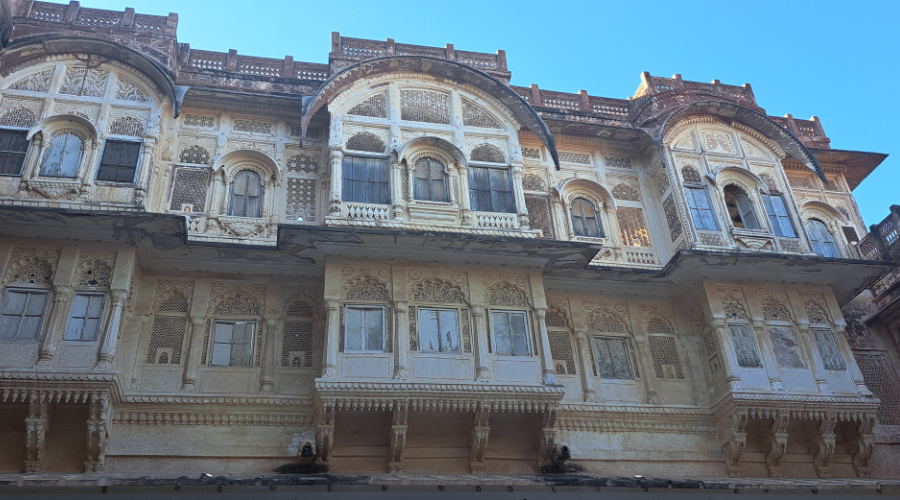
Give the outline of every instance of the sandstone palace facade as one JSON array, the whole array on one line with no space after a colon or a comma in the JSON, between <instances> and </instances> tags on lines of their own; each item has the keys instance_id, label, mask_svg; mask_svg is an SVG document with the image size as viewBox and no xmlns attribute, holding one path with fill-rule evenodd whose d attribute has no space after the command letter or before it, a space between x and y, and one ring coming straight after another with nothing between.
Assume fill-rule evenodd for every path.
<instances>
[{"instance_id":1,"label":"sandstone palace facade","mask_svg":"<svg viewBox=\"0 0 900 500\"><path fill-rule=\"evenodd\" d=\"M28 0L0 0L0 301L0 469L3 478L53 474L129 476L265 475L286 464L332 474L487 477L576 471L591 477L848 479L900 480L900 385L892 270L900 211L867 230L851 192L887 155L833 148L821 121L769 116L750 87L641 75L637 92L626 100L511 85L505 55L332 36L328 64L196 50L176 40L177 18Z\"/></svg>"}]
</instances>

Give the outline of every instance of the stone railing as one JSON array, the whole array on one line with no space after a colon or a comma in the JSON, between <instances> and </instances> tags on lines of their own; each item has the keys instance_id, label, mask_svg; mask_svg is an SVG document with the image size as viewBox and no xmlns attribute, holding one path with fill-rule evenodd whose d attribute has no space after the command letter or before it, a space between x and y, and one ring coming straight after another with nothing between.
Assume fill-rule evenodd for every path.
<instances>
[{"instance_id":1,"label":"stone railing","mask_svg":"<svg viewBox=\"0 0 900 500\"><path fill-rule=\"evenodd\" d=\"M390 206L386 205L365 204L357 203L348 203L344 202L342 216L353 219L380 221L386 221L390 220Z\"/></svg>"},{"instance_id":2,"label":"stone railing","mask_svg":"<svg viewBox=\"0 0 900 500\"><path fill-rule=\"evenodd\" d=\"M236 50L232 50L227 53L191 49L189 44L181 44L179 48L182 59L189 70L198 71L217 71L245 75L249 75L273 78L287 78L297 80L325 81L329 75L329 65L301 62L294 62L293 57L287 56L283 59L268 58L239 55Z\"/></svg>"},{"instance_id":3,"label":"stone railing","mask_svg":"<svg viewBox=\"0 0 900 500\"><path fill-rule=\"evenodd\" d=\"M748 83L741 86L722 84L719 80L715 80L711 83L684 81L678 73L671 78L655 77L646 72L641 75L642 82L638 90L633 97L636 98L654 94L679 90L699 90L721 94L724 94L740 101L746 101L755 107L757 104L751 87Z\"/></svg>"},{"instance_id":4,"label":"stone railing","mask_svg":"<svg viewBox=\"0 0 900 500\"><path fill-rule=\"evenodd\" d=\"M481 228L500 229L519 229L517 214L496 213L490 212L476 212L474 215L476 226Z\"/></svg>"},{"instance_id":5,"label":"stone railing","mask_svg":"<svg viewBox=\"0 0 900 500\"><path fill-rule=\"evenodd\" d=\"M537 85L533 84L529 87L510 86L514 91L533 106L551 108L566 112L574 111L594 114L609 118L628 119L630 112L629 102L626 100L594 96L590 96L583 90L575 94L544 90L540 89Z\"/></svg>"},{"instance_id":6,"label":"stone railing","mask_svg":"<svg viewBox=\"0 0 900 500\"><path fill-rule=\"evenodd\" d=\"M651 248L635 247L625 247L623 250L623 254L626 261L630 263L644 265L657 265L656 253Z\"/></svg>"},{"instance_id":7,"label":"stone railing","mask_svg":"<svg viewBox=\"0 0 900 500\"><path fill-rule=\"evenodd\" d=\"M100 9L82 8L78 1L71 1L68 5L37 1L32 4L27 18L38 22L62 23L90 28L130 30L140 32L149 32L174 38L179 17L174 13L167 16L160 16L140 14L135 14L134 9L127 8L124 12Z\"/></svg>"},{"instance_id":8,"label":"stone railing","mask_svg":"<svg viewBox=\"0 0 900 500\"><path fill-rule=\"evenodd\" d=\"M896 261L900 260L900 205L892 205L888 216L879 223L870 226L868 234L861 238L856 246L859 258L870 260L881 260Z\"/></svg>"},{"instance_id":9,"label":"stone railing","mask_svg":"<svg viewBox=\"0 0 900 500\"><path fill-rule=\"evenodd\" d=\"M389 38L385 41L343 37L335 32L332 36L332 42L331 59L340 59L354 61L394 56L424 56L453 61L478 69L494 73L508 73L505 54L504 50L498 50L496 54L462 51L455 50L453 44L447 44L444 48L404 44L400 44Z\"/></svg>"},{"instance_id":10,"label":"stone railing","mask_svg":"<svg viewBox=\"0 0 900 500\"><path fill-rule=\"evenodd\" d=\"M782 117L770 116L768 117L796 136L802 139L809 146L828 148L831 140L827 138L819 118L815 116L810 120L795 119L790 113Z\"/></svg>"}]
</instances>

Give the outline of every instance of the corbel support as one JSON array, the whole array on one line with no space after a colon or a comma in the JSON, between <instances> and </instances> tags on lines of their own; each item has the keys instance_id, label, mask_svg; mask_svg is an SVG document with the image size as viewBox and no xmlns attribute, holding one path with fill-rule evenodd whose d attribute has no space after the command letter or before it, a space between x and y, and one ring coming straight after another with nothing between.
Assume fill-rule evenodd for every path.
<instances>
[{"instance_id":1,"label":"corbel support","mask_svg":"<svg viewBox=\"0 0 900 500\"><path fill-rule=\"evenodd\" d=\"M854 469L858 477L865 478L870 477L871 469L869 465L869 461L874 451L875 439L873 432L873 428L875 424L875 415L865 415L861 417L857 427L857 437L856 450L853 452L852 459Z\"/></svg>"},{"instance_id":2,"label":"corbel support","mask_svg":"<svg viewBox=\"0 0 900 500\"><path fill-rule=\"evenodd\" d=\"M335 411L334 404L329 402L319 402L317 410L316 433L316 463L328 467L330 463L331 453L333 445L333 441L335 424Z\"/></svg>"},{"instance_id":3,"label":"corbel support","mask_svg":"<svg viewBox=\"0 0 900 500\"><path fill-rule=\"evenodd\" d=\"M737 409L732 415L728 417L729 425L729 435L728 440L722 446L723 451L725 452L727 457L726 461L728 469L728 473L729 477L742 477L742 468L740 462L746 448L747 440L747 436L746 427L748 419L748 414L747 410Z\"/></svg>"},{"instance_id":4,"label":"corbel support","mask_svg":"<svg viewBox=\"0 0 900 500\"><path fill-rule=\"evenodd\" d=\"M770 477L781 477L782 473L782 468L780 462L786 451L788 436L787 428L789 421L789 414L779 411L774 415L771 427L771 442L766 457L766 465L767 471Z\"/></svg>"},{"instance_id":5,"label":"corbel support","mask_svg":"<svg viewBox=\"0 0 900 500\"><path fill-rule=\"evenodd\" d=\"M106 392L91 394L88 404L87 435L87 459L85 462L85 472L99 472L104 470L105 464L105 452L108 436L107 429L107 425L109 414L109 394Z\"/></svg>"},{"instance_id":6,"label":"corbel support","mask_svg":"<svg viewBox=\"0 0 900 500\"><path fill-rule=\"evenodd\" d=\"M832 413L827 413L820 421L818 428L818 437L813 450L814 466L818 477L823 478L828 478L832 477L832 470L830 465L830 461L835 451L835 447L836 437L834 431L837 419L836 414Z\"/></svg>"},{"instance_id":7,"label":"corbel support","mask_svg":"<svg viewBox=\"0 0 900 500\"><path fill-rule=\"evenodd\" d=\"M542 416L542 426L540 446L541 447L538 459L538 466L540 467L551 463L555 452L557 431L556 429L557 413L558 408L554 405L546 408Z\"/></svg>"},{"instance_id":8,"label":"corbel support","mask_svg":"<svg viewBox=\"0 0 900 500\"><path fill-rule=\"evenodd\" d=\"M389 470L392 473L403 473L403 454L406 442L408 426L408 402L400 402L394 407L392 415L392 422L390 443Z\"/></svg>"},{"instance_id":9,"label":"corbel support","mask_svg":"<svg viewBox=\"0 0 900 500\"><path fill-rule=\"evenodd\" d=\"M49 404L44 394L36 392L31 392L28 397L28 413L25 420L26 426L26 455L24 463L24 469L26 473L42 473L44 461L46 457L46 441L49 430Z\"/></svg>"},{"instance_id":10,"label":"corbel support","mask_svg":"<svg viewBox=\"0 0 900 500\"><path fill-rule=\"evenodd\" d=\"M490 410L479 405L479 407L475 412L472 432L470 438L470 463L471 473L476 474L485 474L484 457L488 442L490 431Z\"/></svg>"}]
</instances>

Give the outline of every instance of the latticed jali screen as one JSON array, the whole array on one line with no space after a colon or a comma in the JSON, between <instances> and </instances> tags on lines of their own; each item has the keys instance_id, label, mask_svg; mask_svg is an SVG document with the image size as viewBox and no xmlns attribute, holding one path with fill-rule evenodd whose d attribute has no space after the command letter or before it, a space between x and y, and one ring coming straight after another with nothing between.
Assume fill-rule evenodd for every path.
<instances>
[{"instance_id":1,"label":"latticed jali screen","mask_svg":"<svg viewBox=\"0 0 900 500\"><path fill-rule=\"evenodd\" d=\"M649 336L649 343L655 374L657 378L673 379L683 379L685 378L680 359L678 355L675 338L667 336Z\"/></svg>"},{"instance_id":2,"label":"latticed jali screen","mask_svg":"<svg viewBox=\"0 0 900 500\"><path fill-rule=\"evenodd\" d=\"M158 316L154 318L151 335L145 362L149 363L170 364L178 364L180 363L186 325L187 321L187 317L178 317ZM171 358L167 352L163 350L171 350Z\"/></svg>"},{"instance_id":3,"label":"latticed jali screen","mask_svg":"<svg viewBox=\"0 0 900 500\"><path fill-rule=\"evenodd\" d=\"M316 217L316 180L308 179L289 178L287 182L287 202L285 216L290 220L315 221Z\"/></svg>"},{"instance_id":4,"label":"latticed jali screen","mask_svg":"<svg viewBox=\"0 0 900 500\"><path fill-rule=\"evenodd\" d=\"M554 362L565 362L565 373L559 373L562 371L557 368L554 370L559 374L568 374L572 375L577 373L570 337L567 332L548 332L551 354Z\"/></svg>"},{"instance_id":5,"label":"latticed jali screen","mask_svg":"<svg viewBox=\"0 0 900 500\"><path fill-rule=\"evenodd\" d=\"M172 195L169 210L182 210L184 205L190 205L193 212L204 212L207 195L207 191L209 184L209 170L190 168L176 168L173 177L173 182Z\"/></svg>"},{"instance_id":6,"label":"latticed jali screen","mask_svg":"<svg viewBox=\"0 0 900 500\"><path fill-rule=\"evenodd\" d=\"M293 320L284 322L284 327L281 357L281 367L307 368L312 367L312 326L313 324L311 320Z\"/></svg>"},{"instance_id":7,"label":"latticed jali screen","mask_svg":"<svg viewBox=\"0 0 900 500\"><path fill-rule=\"evenodd\" d=\"M401 110L401 119L420 122L446 124L450 124L450 95L432 91L412 89L400 90Z\"/></svg>"}]
</instances>

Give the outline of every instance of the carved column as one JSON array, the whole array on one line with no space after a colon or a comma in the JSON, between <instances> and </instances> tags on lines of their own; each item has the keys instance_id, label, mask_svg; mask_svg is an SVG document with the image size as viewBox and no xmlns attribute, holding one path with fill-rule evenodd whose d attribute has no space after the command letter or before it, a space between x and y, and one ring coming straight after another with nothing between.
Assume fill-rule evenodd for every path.
<instances>
[{"instance_id":1,"label":"carved column","mask_svg":"<svg viewBox=\"0 0 900 500\"><path fill-rule=\"evenodd\" d=\"M774 348L769 334L765 329L763 320L754 317L753 324L753 328L757 339L759 339L760 345L763 352L761 354L763 366L764 366L770 383L773 389L779 391L783 390L783 380L779 369L776 362L772 362L775 358Z\"/></svg>"},{"instance_id":2,"label":"carved column","mask_svg":"<svg viewBox=\"0 0 900 500\"><path fill-rule=\"evenodd\" d=\"M37 365L44 366L50 365L58 349L58 347L66 326L68 309L68 303L72 295L73 287L68 285L53 285L54 300L45 331L39 350L39 357Z\"/></svg>"},{"instance_id":3,"label":"carved column","mask_svg":"<svg viewBox=\"0 0 900 500\"><path fill-rule=\"evenodd\" d=\"M584 332L578 332L575 336L580 365L585 402L598 402L599 400L594 383L593 372L594 368L593 364L594 360L590 358L590 351L589 340Z\"/></svg>"},{"instance_id":4,"label":"carved column","mask_svg":"<svg viewBox=\"0 0 900 500\"><path fill-rule=\"evenodd\" d=\"M543 372L542 376L542 380L545 385L558 385L555 375L552 356L549 341L549 334L547 330L545 318L546 316L546 308L535 308L535 316L539 327L541 351L542 368Z\"/></svg>"},{"instance_id":5,"label":"carved column","mask_svg":"<svg viewBox=\"0 0 900 500\"><path fill-rule=\"evenodd\" d=\"M768 451L766 455L766 466L769 476L777 478L782 476L782 468L780 462L786 451L788 436L787 428L789 421L789 413L778 411L774 417L771 427L771 432L772 436Z\"/></svg>"},{"instance_id":6,"label":"carved column","mask_svg":"<svg viewBox=\"0 0 900 500\"><path fill-rule=\"evenodd\" d=\"M85 472L99 472L104 470L105 462L105 450L108 436L107 429L107 424L109 413L109 395L105 392L91 394L88 404L87 435L87 459L85 462Z\"/></svg>"},{"instance_id":7,"label":"carved column","mask_svg":"<svg viewBox=\"0 0 900 500\"><path fill-rule=\"evenodd\" d=\"M529 219L527 211L522 183L523 179L523 169L521 165L515 165L511 167L513 187L515 198L517 213L520 229L529 229Z\"/></svg>"},{"instance_id":8,"label":"carved column","mask_svg":"<svg viewBox=\"0 0 900 500\"><path fill-rule=\"evenodd\" d=\"M333 402L320 402L317 411L316 434L316 463L327 467L330 462L335 426L335 410Z\"/></svg>"},{"instance_id":9,"label":"carved column","mask_svg":"<svg viewBox=\"0 0 900 500\"><path fill-rule=\"evenodd\" d=\"M484 457L488 442L490 431L490 410L480 405L475 412L472 432L470 438L470 470L472 474L485 474Z\"/></svg>"},{"instance_id":10,"label":"carved column","mask_svg":"<svg viewBox=\"0 0 900 500\"><path fill-rule=\"evenodd\" d=\"M326 317L326 337L324 359L322 377L324 378L337 376L337 372L336 359L339 348L340 323L339 314L339 302L334 299L325 299Z\"/></svg>"},{"instance_id":11,"label":"carved column","mask_svg":"<svg viewBox=\"0 0 900 500\"><path fill-rule=\"evenodd\" d=\"M748 419L747 411L738 409L728 417L729 431L728 439L722 446L723 451L726 452L728 472L729 477L742 477L741 458L746 448L747 438L746 427Z\"/></svg>"},{"instance_id":12,"label":"carved column","mask_svg":"<svg viewBox=\"0 0 900 500\"><path fill-rule=\"evenodd\" d=\"M409 378L408 362L409 338L410 335L409 328L408 303L404 301L394 301L395 326L394 345L395 362L394 379L405 379Z\"/></svg>"},{"instance_id":13,"label":"carved column","mask_svg":"<svg viewBox=\"0 0 900 500\"><path fill-rule=\"evenodd\" d=\"M857 426L857 441L852 456L853 467L858 477L865 478L870 477L871 470L869 464L869 460L874 452L875 438L873 432L873 428L875 424L875 415L862 415Z\"/></svg>"},{"instance_id":14,"label":"carved column","mask_svg":"<svg viewBox=\"0 0 900 500\"><path fill-rule=\"evenodd\" d=\"M153 168L151 164L154 146L152 138L143 144L140 164L138 169L139 175L135 188L133 198L133 204L142 207L146 207L146 198L149 188L149 184L150 172Z\"/></svg>"},{"instance_id":15,"label":"carved column","mask_svg":"<svg viewBox=\"0 0 900 500\"><path fill-rule=\"evenodd\" d=\"M721 318L713 318L710 322L716 334L720 352L724 353L727 359L723 366L729 387L732 390L741 388L740 378L735 374L735 368L739 366L737 358L729 332L725 320Z\"/></svg>"},{"instance_id":16,"label":"carved column","mask_svg":"<svg viewBox=\"0 0 900 500\"><path fill-rule=\"evenodd\" d=\"M647 397L647 402L651 404L659 404L659 397L654 384L655 376L655 370L652 363L652 356L649 347L647 338L645 334L636 333L633 337L634 342L637 353L637 362L644 375L642 379Z\"/></svg>"},{"instance_id":17,"label":"carved column","mask_svg":"<svg viewBox=\"0 0 900 500\"><path fill-rule=\"evenodd\" d=\"M461 210L460 221L463 226L469 226L473 224L472 217L471 202L468 178L468 169L461 165L458 167L459 193L459 203Z\"/></svg>"},{"instance_id":18,"label":"carved column","mask_svg":"<svg viewBox=\"0 0 900 500\"><path fill-rule=\"evenodd\" d=\"M27 399L28 411L26 419L26 455L24 463L25 473L38 473L43 471L43 463L46 457L46 439L49 432L49 405L44 394L36 392L30 392Z\"/></svg>"},{"instance_id":19,"label":"carved column","mask_svg":"<svg viewBox=\"0 0 900 500\"><path fill-rule=\"evenodd\" d=\"M108 370L112 368L113 359L116 353L122 313L127 295L127 290L123 289L114 289L110 291L113 298L113 307L108 324L102 339L96 369Z\"/></svg>"},{"instance_id":20,"label":"carved column","mask_svg":"<svg viewBox=\"0 0 900 500\"><path fill-rule=\"evenodd\" d=\"M475 336L475 352L476 380L488 380L491 378L488 363L488 337L486 320L485 315L485 308L481 306L472 306L472 314L474 318Z\"/></svg>"},{"instance_id":21,"label":"carved column","mask_svg":"<svg viewBox=\"0 0 900 500\"><path fill-rule=\"evenodd\" d=\"M195 317L190 317L191 325L189 334L188 353L187 353L183 379L182 392L194 392L196 387L203 346L202 344L205 331L205 322L203 318Z\"/></svg>"},{"instance_id":22,"label":"carved column","mask_svg":"<svg viewBox=\"0 0 900 500\"><path fill-rule=\"evenodd\" d=\"M403 216L403 169L395 154L391 154L390 165L390 178L391 190L390 197L392 209L391 213L393 220L402 220Z\"/></svg>"},{"instance_id":23,"label":"carved column","mask_svg":"<svg viewBox=\"0 0 900 500\"><path fill-rule=\"evenodd\" d=\"M830 465L830 461L835 451L836 437L834 431L837 419L836 413L828 412L820 421L818 428L818 437L811 450L814 458L814 466L818 477L824 478L828 478L832 477L832 470Z\"/></svg>"},{"instance_id":24,"label":"carved column","mask_svg":"<svg viewBox=\"0 0 900 500\"><path fill-rule=\"evenodd\" d=\"M392 415L392 422L390 442L389 461L389 472L394 473L403 473L403 463L402 463L408 428L408 402L399 403L394 409Z\"/></svg>"},{"instance_id":25,"label":"carved column","mask_svg":"<svg viewBox=\"0 0 900 500\"><path fill-rule=\"evenodd\" d=\"M272 394L274 391L275 365L276 353L275 351L277 342L275 337L278 330L278 323L276 319L271 318L264 321L265 329L262 333L262 338L264 339L265 349L263 352L261 370L260 391L264 394Z\"/></svg>"},{"instance_id":26,"label":"carved column","mask_svg":"<svg viewBox=\"0 0 900 500\"><path fill-rule=\"evenodd\" d=\"M342 161L343 157L342 150L338 147L333 146L330 152L331 167L330 170L330 189L328 211L329 215L340 215L341 211L342 168Z\"/></svg>"}]
</instances>

